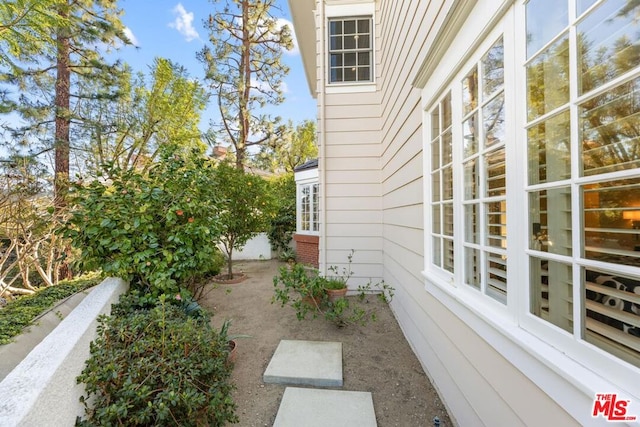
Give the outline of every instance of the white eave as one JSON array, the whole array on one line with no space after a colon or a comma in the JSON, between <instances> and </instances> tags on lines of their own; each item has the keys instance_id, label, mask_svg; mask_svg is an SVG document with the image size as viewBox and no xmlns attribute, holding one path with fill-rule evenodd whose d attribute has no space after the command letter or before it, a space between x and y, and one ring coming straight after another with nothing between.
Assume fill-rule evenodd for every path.
<instances>
[{"instance_id":1,"label":"white eave","mask_svg":"<svg viewBox=\"0 0 640 427\"><path fill-rule=\"evenodd\" d=\"M317 85L316 64L316 34L315 11L315 0L288 0L289 7L291 14L298 45L301 55L306 77L312 97L316 98Z\"/></svg>"}]
</instances>

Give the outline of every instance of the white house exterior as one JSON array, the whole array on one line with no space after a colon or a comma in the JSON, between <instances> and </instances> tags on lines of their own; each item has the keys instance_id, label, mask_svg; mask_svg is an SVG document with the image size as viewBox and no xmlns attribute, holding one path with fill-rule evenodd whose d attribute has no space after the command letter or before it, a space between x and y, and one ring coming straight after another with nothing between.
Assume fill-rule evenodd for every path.
<instances>
[{"instance_id":1,"label":"white house exterior","mask_svg":"<svg viewBox=\"0 0 640 427\"><path fill-rule=\"evenodd\" d=\"M639 425L640 409L640 22L640 2L632 0L288 0L309 84L318 102L321 268L345 262L348 252L354 248L353 270L357 280L382 279L396 288L392 308L408 340L456 422L460 426L573 425Z\"/></svg>"}]
</instances>

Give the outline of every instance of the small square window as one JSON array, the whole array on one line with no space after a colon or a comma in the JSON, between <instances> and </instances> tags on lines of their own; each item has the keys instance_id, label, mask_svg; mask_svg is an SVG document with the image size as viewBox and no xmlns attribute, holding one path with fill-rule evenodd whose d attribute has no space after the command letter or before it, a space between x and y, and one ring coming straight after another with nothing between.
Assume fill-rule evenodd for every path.
<instances>
[{"instance_id":1,"label":"small square window","mask_svg":"<svg viewBox=\"0 0 640 427\"><path fill-rule=\"evenodd\" d=\"M330 64L329 83L358 82L371 82L373 78L372 62L371 18L341 19L336 18L329 21L329 60Z\"/></svg>"}]
</instances>

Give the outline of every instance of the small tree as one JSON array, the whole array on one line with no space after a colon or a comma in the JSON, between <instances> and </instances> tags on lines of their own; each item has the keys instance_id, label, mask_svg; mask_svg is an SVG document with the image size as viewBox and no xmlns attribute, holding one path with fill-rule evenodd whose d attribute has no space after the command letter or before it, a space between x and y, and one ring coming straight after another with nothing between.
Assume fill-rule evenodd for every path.
<instances>
[{"instance_id":1,"label":"small tree","mask_svg":"<svg viewBox=\"0 0 640 427\"><path fill-rule=\"evenodd\" d=\"M223 162L216 167L216 194L221 198L218 205L221 230L221 243L227 258L228 274L229 279L233 279L232 258L234 250L241 250L249 239L267 228L269 213L271 209L271 204L266 187L266 181L259 177L247 173L230 165L229 163Z\"/></svg>"},{"instance_id":2,"label":"small tree","mask_svg":"<svg viewBox=\"0 0 640 427\"><path fill-rule=\"evenodd\" d=\"M286 251L296 229L296 186L293 173L288 173L272 179L269 183L272 199L273 213L269 219L269 239L273 250L282 251Z\"/></svg>"}]
</instances>

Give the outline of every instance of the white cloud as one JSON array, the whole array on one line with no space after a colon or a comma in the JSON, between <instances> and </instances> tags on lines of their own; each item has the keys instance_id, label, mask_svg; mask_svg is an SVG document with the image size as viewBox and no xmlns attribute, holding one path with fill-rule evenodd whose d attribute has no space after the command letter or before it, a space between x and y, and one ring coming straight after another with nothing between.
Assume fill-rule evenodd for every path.
<instances>
[{"instance_id":1,"label":"white cloud","mask_svg":"<svg viewBox=\"0 0 640 427\"><path fill-rule=\"evenodd\" d=\"M133 32L129 27L125 27L124 32L124 33L129 40L132 44L134 46L139 46L139 42Z\"/></svg>"},{"instance_id":2,"label":"white cloud","mask_svg":"<svg viewBox=\"0 0 640 427\"><path fill-rule=\"evenodd\" d=\"M295 55L299 54L299 49L297 40L293 24L289 21L283 18L277 18L276 22L279 28L280 28L286 25L288 26L290 30L293 43L293 48L290 50L284 52L290 55Z\"/></svg>"},{"instance_id":3,"label":"white cloud","mask_svg":"<svg viewBox=\"0 0 640 427\"><path fill-rule=\"evenodd\" d=\"M183 35L188 42L200 38L198 33L193 26L194 14L191 12L187 12L181 3L178 3L176 7L172 11L175 16L176 16L175 21L169 24L169 27L176 29L179 33Z\"/></svg>"}]
</instances>

